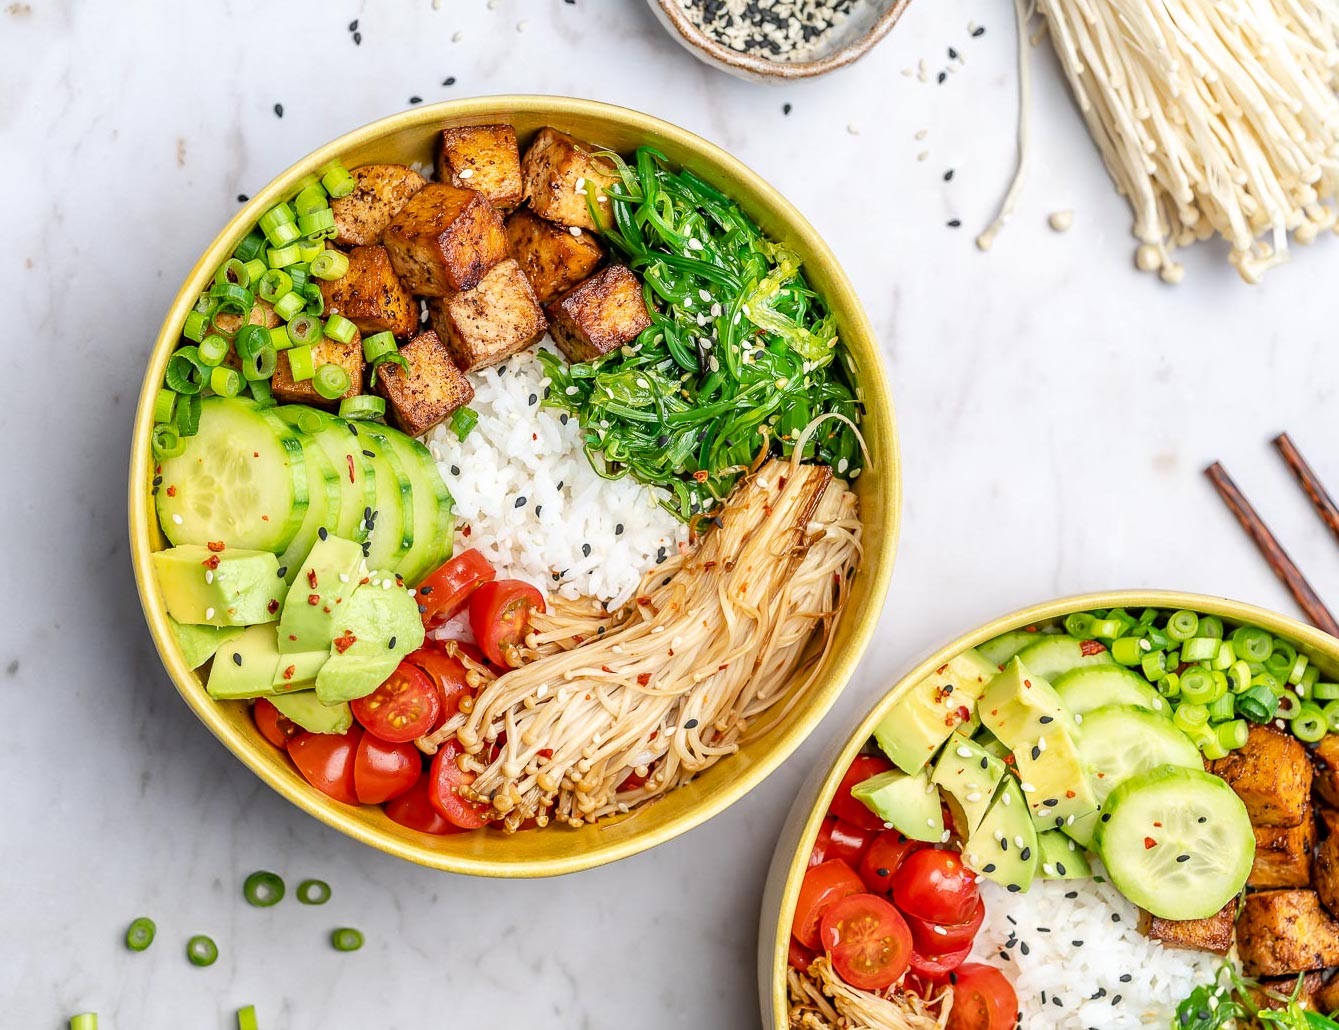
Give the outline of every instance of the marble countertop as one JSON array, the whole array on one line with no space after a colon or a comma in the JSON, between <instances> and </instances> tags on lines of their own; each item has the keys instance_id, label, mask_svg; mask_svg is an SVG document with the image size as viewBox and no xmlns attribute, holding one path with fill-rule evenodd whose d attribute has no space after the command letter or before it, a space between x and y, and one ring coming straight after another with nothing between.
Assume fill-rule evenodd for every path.
<instances>
[{"instance_id":1,"label":"marble countertop","mask_svg":"<svg viewBox=\"0 0 1339 1030\"><path fill-rule=\"evenodd\" d=\"M9 531L0 617L0 695L10 716L0 766L8 800L0 842L0 1025L45 1030L88 1008L109 1028L226 1027L236 1006L255 1002L266 1030L440 1025L737 1028L758 1025L753 959L762 880L783 815L813 756L922 654L998 613L1054 595L1144 585L1224 594L1296 613L1199 472L1221 457L1332 605L1339 605L1339 554L1267 443L1286 427L1329 482L1339 488L1339 356L1331 310L1339 241L1328 237L1252 290L1239 282L1213 246L1188 256L1186 282L1174 289L1132 269L1128 213L1108 182L1048 55L1036 55L1035 151L1019 214L989 255L972 246L1004 187L1014 158L1014 39L1007 4L920 2L863 63L824 80L775 88L741 83L701 66L669 40L637 0L463 0L322 3L6 1L0 8L1 290L7 387L0 423L10 442L0 512ZM854 279L885 346L899 414L907 500L899 560L878 635L836 711L785 768L726 813L677 841L611 867L549 882L484 882L425 871L357 845L291 807L240 766L189 713L160 669L142 621L127 559L124 479L131 419L145 354L185 271L244 195L321 142L408 104L503 91L582 95L651 111L724 145L782 189L826 236ZM239 879L258 867L329 880L336 896L325 909L250 910L236 897ZM127 921L142 912L157 918L162 940L147 956L132 957L118 943ZM209 931L225 950L217 966L200 972L179 959L179 940ZM323 937L338 924L363 928L369 944L355 957L332 952ZM1073 229L1058 235L1046 223L1055 210L1073 210Z\"/></svg>"}]
</instances>

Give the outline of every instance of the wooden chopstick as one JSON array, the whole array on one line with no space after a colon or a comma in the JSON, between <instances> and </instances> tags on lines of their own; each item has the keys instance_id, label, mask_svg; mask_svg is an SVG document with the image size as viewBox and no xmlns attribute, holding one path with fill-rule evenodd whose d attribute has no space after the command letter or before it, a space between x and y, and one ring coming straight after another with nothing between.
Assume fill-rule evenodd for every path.
<instances>
[{"instance_id":1,"label":"wooden chopstick","mask_svg":"<svg viewBox=\"0 0 1339 1030\"><path fill-rule=\"evenodd\" d=\"M1272 570L1289 591L1312 624L1318 628L1334 636L1339 636L1339 624L1261 518L1218 461L1205 468L1205 473L1245 531L1252 539Z\"/></svg>"},{"instance_id":2,"label":"wooden chopstick","mask_svg":"<svg viewBox=\"0 0 1339 1030\"><path fill-rule=\"evenodd\" d=\"M1273 442L1311 502L1316 511L1337 539L1339 539L1339 507L1327 491L1286 432L1275 438Z\"/></svg>"}]
</instances>

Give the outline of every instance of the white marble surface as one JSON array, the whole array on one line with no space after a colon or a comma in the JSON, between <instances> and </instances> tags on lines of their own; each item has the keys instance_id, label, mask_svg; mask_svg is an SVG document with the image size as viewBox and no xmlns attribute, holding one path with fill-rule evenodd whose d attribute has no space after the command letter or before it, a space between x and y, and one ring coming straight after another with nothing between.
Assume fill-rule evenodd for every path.
<instances>
[{"instance_id":1,"label":"white marble surface","mask_svg":"<svg viewBox=\"0 0 1339 1030\"><path fill-rule=\"evenodd\" d=\"M408 103L509 90L582 95L646 109L724 144L783 189L823 231L849 270L885 343L899 412L907 494L901 552L879 635L843 700L817 736L827 741L919 655L1000 611L1064 592L1141 585L1218 592L1294 610L1198 473L1211 457L1222 457L1332 603L1339 606L1339 556L1266 443L1285 426L1339 488L1339 356L1333 316L1339 241L1330 237L1254 290L1241 285L1211 248L1190 258L1186 285L1172 290L1132 271L1126 218L1049 62L1040 57L1034 166L1018 218L990 256L973 249L971 232L988 218L1012 162L1013 46L1007 3L918 1L900 26L864 63L824 81L773 89L739 83L702 67L667 39L638 0L467 0L270 4L33 0L0 6L0 287L4 308L5 570L0 600L0 696L9 717L0 765L7 800L0 840L0 1026L44 1030L89 1007L111 1028L227 1027L233 1006L255 1001L267 1030L438 1025L739 1028L758 1024L752 969L760 883L783 815L819 740L735 808L684 838L617 866L551 882L493 883L430 873L359 846L310 819L258 783L192 717L160 670L143 627L125 550L124 477L132 405L159 316L196 255L245 194L320 142ZM326 909L248 910L236 895L239 878L258 867L329 879L336 898ZM118 944L127 920L143 912L158 918L161 943L135 958ZM225 954L208 972L186 965L178 942L197 930L214 934ZM364 928L369 945L355 957L334 954L322 939L338 923ZM949 44L962 49L966 65L936 86ZM1073 231L1052 234L1045 216L1072 207ZM933 77L926 85L899 73L924 58ZM357 16L364 41L354 47L346 24ZM329 60L286 60L319 48ZM989 30L969 39L969 19Z\"/></svg>"}]
</instances>

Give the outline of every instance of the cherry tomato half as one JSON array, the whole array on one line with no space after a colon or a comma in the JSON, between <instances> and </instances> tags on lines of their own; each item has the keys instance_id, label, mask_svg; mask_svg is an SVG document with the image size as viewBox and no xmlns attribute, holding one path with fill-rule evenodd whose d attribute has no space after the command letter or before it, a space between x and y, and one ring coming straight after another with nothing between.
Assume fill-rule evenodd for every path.
<instances>
[{"instance_id":1,"label":"cherry tomato half","mask_svg":"<svg viewBox=\"0 0 1339 1030\"><path fill-rule=\"evenodd\" d=\"M385 682L369 695L352 701L350 705L354 716L370 733L387 742L398 743L410 741L430 731L437 722L441 708L441 698L433 682L421 668L404 660Z\"/></svg>"},{"instance_id":2,"label":"cherry tomato half","mask_svg":"<svg viewBox=\"0 0 1339 1030\"><path fill-rule=\"evenodd\" d=\"M979 899L970 919L962 923L945 925L930 922L909 914L905 915L916 951L927 956L942 955L970 947L983 923L985 914L984 900Z\"/></svg>"},{"instance_id":3,"label":"cherry tomato half","mask_svg":"<svg viewBox=\"0 0 1339 1030\"><path fill-rule=\"evenodd\" d=\"M888 901L871 894L856 894L837 900L823 914L820 931L821 943L831 959L834 971L849 985L864 990L883 989L898 980L908 968L912 949L910 932L900 913Z\"/></svg>"},{"instance_id":4,"label":"cherry tomato half","mask_svg":"<svg viewBox=\"0 0 1339 1030\"><path fill-rule=\"evenodd\" d=\"M262 697L257 699L252 709L253 720L262 736L276 747L285 750L290 740L302 732L300 728L286 717L267 699Z\"/></svg>"},{"instance_id":5,"label":"cherry tomato half","mask_svg":"<svg viewBox=\"0 0 1339 1030\"><path fill-rule=\"evenodd\" d=\"M396 823L421 832L436 835L446 835L465 832L444 818L430 802L428 788L429 777L424 775L405 793L387 802L384 807L387 816Z\"/></svg>"},{"instance_id":6,"label":"cherry tomato half","mask_svg":"<svg viewBox=\"0 0 1339 1030\"><path fill-rule=\"evenodd\" d=\"M355 725L342 735L302 732L290 741L288 752L299 771L310 784L336 800L351 805L358 803L354 781L354 767L357 748L363 733L362 727Z\"/></svg>"},{"instance_id":7,"label":"cherry tomato half","mask_svg":"<svg viewBox=\"0 0 1339 1030\"><path fill-rule=\"evenodd\" d=\"M866 830L881 830L885 828L883 820L851 794L851 788L862 781L893 768L892 763L880 755L859 755L854 760L844 776L829 809L829 815Z\"/></svg>"},{"instance_id":8,"label":"cherry tomato half","mask_svg":"<svg viewBox=\"0 0 1339 1030\"><path fill-rule=\"evenodd\" d=\"M875 837L876 833L832 817L827 817L821 827L809 860L810 867L830 859L839 859L854 867L858 866Z\"/></svg>"},{"instance_id":9,"label":"cherry tomato half","mask_svg":"<svg viewBox=\"0 0 1339 1030\"><path fill-rule=\"evenodd\" d=\"M439 713L432 729L436 729L458 712L461 698L473 692L466 679L467 670L459 659L451 655L440 645L429 643L404 659L425 672L434 683L439 697ZM458 644L463 649L478 650L467 644ZM476 659L482 663L483 657L481 651Z\"/></svg>"},{"instance_id":10,"label":"cherry tomato half","mask_svg":"<svg viewBox=\"0 0 1339 1030\"><path fill-rule=\"evenodd\" d=\"M380 804L401 795L413 787L422 774L422 761L419 750L411 742L391 743L379 739L369 732L364 734L357 747L354 766L355 793L362 804Z\"/></svg>"},{"instance_id":11,"label":"cherry tomato half","mask_svg":"<svg viewBox=\"0 0 1339 1030\"><path fill-rule=\"evenodd\" d=\"M805 973L816 957L816 953L802 945L792 936L789 941L788 954L788 966Z\"/></svg>"},{"instance_id":12,"label":"cherry tomato half","mask_svg":"<svg viewBox=\"0 0 1339 1030\"><path fill-rule=\"evenodd\" d=\"M462 771L455 761L462 752L457 741L448 740L438 751L433 759L428 776L428 797L434 808L453 825L466 830L481 828L486 825L492 806L463 798L458 792L459 787L469 785L476 777L475 773Z\"/></svg>"},{"instance_id":13,"label":"cherry tomato half","mask_svg":"<svg viewBox=\"0 0 1339 1030\"><path fill-rule=\"evenodd\" d=\"M967 922L972 916L979 897L974 874L964 866L958 853L941 849L926 848L907 855L893 876L892 898L900 910L930 922L949 925Z\"/></svg>"},{"instance_id":14,"label":"cherry tomato half","mask_svg":"<svg viewBox=\"0 0 1339 1030\"><path fill-rule=\"evenodd\" d=\"M828 906L845 896L862 893L864 889L860 879L847 863L833 859L809 868L805 873L797 901L792 928L793 936L806 947L817 950L820 945L819 929L822 917Z\"/></svg>"},{"instance_id":15,"label":"cherry tomato half","mask_svg":"<svg viewBox=\"0 0 1339 1030\"><path fill-rule=\"evenodd\" d=\"M925 843L907 838L898 831L883 831L875 837L859 864L858 873L870 892L885 896L891 888L893 876L907 855L927 847Z\"/></svg>"},{"instance_id":16,"label":"cherry tomato half","mask_svg":"<svg viewBox=\"0 0 1339 1030\"><path fill-rule=\"evenodd\" d=\"M1018 1015L1018 1004L1016 994L1010 983L1000 970L985 964L969 963L958 967L952 1007L947 1024L947 1030L1009 1030L1016 1025Z\"/></svg>"},{"instance_id":17,"label":"cherry tomato half","mask_svg":"<svg viewBox=\"0 0 1339 1030\"><path fill-rule=\"evenodd\" d=\"M477 549L469 549L456 555L424 579L417 588L416 597L425 627L429 629L439 626L458 614L465 606L471 594L481 585L494 579L496 571Z\"/></svg>"},{"instance_id":18,"label":"cherry tomato half","mask_svg":"<svg viewBox=\"0 0 1339 1030\"><path fill-rule=\"evenodd\" d=\"M477 642L490 662L501 667L518 667L521 663L517 650L524 640L532 610L545 611L544 598L538 589L526 582L518 580L497 580L483 584L473 593L469 602L469 615L471 630Z\"/></svg>"},{"instance_id":19,"label":"cherry tomato half","mask_svg":"<svg viewBox=\"0 0 1339 1030\"><path fill-rule=\"evenodd\" d=\"M952 972L956 970L964 963L972 948L970 944L958 951L941 954L927 955L913 949L909 962L911 971L926 983L935 986L942 986Z\"/></svg>"}]
</instances>

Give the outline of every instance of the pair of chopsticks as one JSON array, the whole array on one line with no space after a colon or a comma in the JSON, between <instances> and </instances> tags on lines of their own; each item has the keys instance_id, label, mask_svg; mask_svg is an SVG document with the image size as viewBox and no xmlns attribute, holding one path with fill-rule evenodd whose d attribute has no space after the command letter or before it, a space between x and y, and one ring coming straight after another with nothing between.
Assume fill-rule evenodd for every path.
<instances>
[{"instance_id":1,"label":"pair of chopsticks","mask_svg":"<svg viewBox=\"0 0 1339 1030\"><path fill-rule=\"evenodd\" d=\"M1334 636L1339 636L1339 622L1324 604L1296 565L1220 463L1216 461L1205 469L1205 473L1245 531L1252 539L1276 575L1292 595L1311 623L1318 628ZM1287 434L1283 433L1272 441L1311 502L1313 507L1334 535L1339 539L1339 508Z\"/></svg>"}]
</instances>

